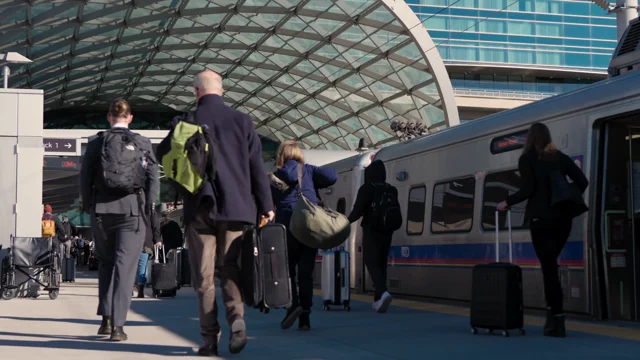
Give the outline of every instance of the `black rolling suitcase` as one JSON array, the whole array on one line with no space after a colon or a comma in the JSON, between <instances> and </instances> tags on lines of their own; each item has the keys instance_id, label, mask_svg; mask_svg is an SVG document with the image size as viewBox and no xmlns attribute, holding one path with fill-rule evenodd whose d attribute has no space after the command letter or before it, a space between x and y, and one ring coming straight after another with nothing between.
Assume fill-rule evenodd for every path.
<instances>
[{"instance_id":1,"label":"black rolling suitcase","mask_svg":"<svg viewBox=\"0 0 640 360\"><path fill-rule=\"evenodd\" d=\"M257 308L266 313L269 308L287 308L291 306L292 300L291 283L289 277L286 231L285 226L280 224L268 224L260 228L249 228L243 234L242 273L242 288L244 300L247 306Z\"/></svg>"},{"instance_id":2,"label":"black rolling suitcase","mask_svg":"<svg viewBox=\"0 0 640 360\"><path fill-rule=\"evenodd\" d=\"M490 333L494 330L501 330L503 336L508 337L510 329L519 329L521 334L524 335L523 320L522 270L519 266L512 264L511 212L507 213L509 247L509 263L502 263L499 259L499 214L496 210L496 263L475 265L472 272L472 287L470 317L470 323L473 334L477 334L477 328L488 329Z\"/></svg>"},{"instance_id":3,"label":"black rolling suitcase","mask_svg":"<svg viewBox=\"0 0 640 360\"><path fill-rule=\"evenodd\" d=\"M62 282L75 282L76 268L76 260L73 258L64 258L62 262L62 267L61 271L62 277Z\"/></svg>"},{"instance_id":4,"label":"black rolling suitcase","mask_svg":"<svg viewBox=\"0 0 640 360\"><path fill-rule=\"evenodd\" d=\"M190 285L191 283L191 277L190 266L188 256L188 250L183 248L171 249L167 255L167 262L174 264L176 268L176 279L178 287L179 288Z\"/></svg>"},{"instance_id":5,"label":"black rolling suitcase","mask_svg":"<svg viewBox=\"0 0 640 360\"><path fill-rule=\"evenodd\" d=\"M154 262L152 265L152 274L151 278L153 294L154 297L175 297L177 293L178 287L176 269L176 265L171 262L166 262L167 257L164 251L164 246L162 246L162 250L163 256L162 255L163 262L160 263L158 254L159 250L157 246L154 246L155 257Z\"/></svg>"}]
</instances>

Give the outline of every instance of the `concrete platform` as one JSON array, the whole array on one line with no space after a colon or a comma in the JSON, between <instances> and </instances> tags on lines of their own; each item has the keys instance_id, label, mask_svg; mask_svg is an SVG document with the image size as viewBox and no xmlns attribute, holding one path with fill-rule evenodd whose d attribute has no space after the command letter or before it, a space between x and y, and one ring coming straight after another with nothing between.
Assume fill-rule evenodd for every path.
<instances>
[{"instance_id":1,"label":"concrete platform","mask_svg":"<svg viewBox=\"0 0 640 360\"><path fill-rule=\"evenodd\" d=\"M611 326L605 323L596 323L572 321L568 323L569 337L562 340L542 337L541 317L526 316L527 336L519 336L516 331L510 338L486 334L470 335L466 308L397 299L387 314L372 313L368 296L354 295L351 312L335 311L323 312L318 298L312 316L312 331L305 333L298 332L295 327L287 331L280 330L279 323L284 311L276 310L266 315L252 309L247 310L249 345L240 355L229 355L227 348L228 329L225 323L220 349L222 359L311 359L315 360L362 359L465 359L562 359L640 359L640 328L635 324L624 324L630 326ZM63 285L59 299L52 301L45 294L37 299L16 299L0 302L0 359L95 360L139 360L167 358L180 359L193 358L199 340L195 294L192 288L183 288L175 299L134 299L126 328L130 341L123 343L112 343L96 334L100 319L95 314L97 302L97 281L92 275L79 272L77 283Z\"/></svg>"}]
</instances>

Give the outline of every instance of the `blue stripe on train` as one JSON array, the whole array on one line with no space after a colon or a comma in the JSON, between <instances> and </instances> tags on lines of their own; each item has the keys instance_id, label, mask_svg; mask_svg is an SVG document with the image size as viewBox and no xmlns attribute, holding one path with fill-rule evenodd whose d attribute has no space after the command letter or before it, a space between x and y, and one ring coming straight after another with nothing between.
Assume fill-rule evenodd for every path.
<instances>
[{"instance_id":1,"label":"blue stripe on train","mask_svg":"<svg viewBox=\"0 0 640 360\"><path fill-rule=\"evenodd\" d=\"M465 262L470 261L484 262L495 260L495 244L447 244L445 245L418 245L396 246L391 246L389 257L393 259L412 261L427 259L460 260ZM582 265L584 257L583 254L583 242L579 241L573 241L566 244L559 258L559 262L575 265ZM521 262L527 263L532 262L537 262L537 258L531 242L524 243L515 243L513 247L513 258L516 263ZM500 244L500 259L508 259L508 244Z\"/></svg>"}]
</instances>

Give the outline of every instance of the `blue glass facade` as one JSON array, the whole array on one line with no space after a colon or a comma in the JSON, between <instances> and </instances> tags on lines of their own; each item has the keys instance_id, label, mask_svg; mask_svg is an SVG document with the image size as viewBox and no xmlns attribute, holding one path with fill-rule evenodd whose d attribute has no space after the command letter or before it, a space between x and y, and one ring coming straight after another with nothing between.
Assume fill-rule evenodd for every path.
<instances>
[{"instance_id":1,"label":"blue glass facade","mask_svg":"<svg viewBox=\"0 0 640 360\"><path fill-rule=\"evenodd\" d=\"M615 15L608 15L599 7L587 0L406 0L428 30L445 62L521 65L525 68L537 67L570 69L574 70L605 72L612 53L616 45L616 34ZM581 86L585 80L566 81L562 79L522 78L509 81L505 75L504 79L483 80L465 81L465 88L486 87L488 82L495 82L493 88L538 92L562 92ZM460 84L460 73L457 77L452 75L455 88Z\"/></svg>"}]
</instances>

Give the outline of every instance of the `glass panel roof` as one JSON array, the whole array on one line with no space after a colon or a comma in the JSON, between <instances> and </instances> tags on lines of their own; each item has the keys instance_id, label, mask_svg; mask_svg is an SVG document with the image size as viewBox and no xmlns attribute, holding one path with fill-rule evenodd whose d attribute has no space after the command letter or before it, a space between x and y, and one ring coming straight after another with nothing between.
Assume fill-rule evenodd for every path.
<instances>
[{"instance_id":1,"label":"glass panel roof","mask_svg":"<svg viewBox=\"0 0 640 360\"><path fill-rule=\"evenodd\" d=\"M395 142L397 137L390 127L390 119L401 119L426 122L427 127L441 127L449 117L443 106L440 81L446 81L450 85L448 77L437 79L424 52L438 57L436 49L426 49L424 44L432 44L425 30L421 33L427 41L415 40L413 29L422 25L405 4L395 4L396 11L387 6L388 0L169 0L127 2L110 0L69 1L63 0L36 0L7 7L0 12L0 52L16 51L33 60L32 65L12 66L11 87L40 88L45 91L45 110L102 105L119 96L127 98L135 110L136 104L161 103L181 111L194 108L192 82L195 75L206 68L218 72L223 76L227 104L251 115L260 134L276 140L297 139L308 148L333 149L356 149L360 137L375 145Z\"/></svg>"}]
</instances>

